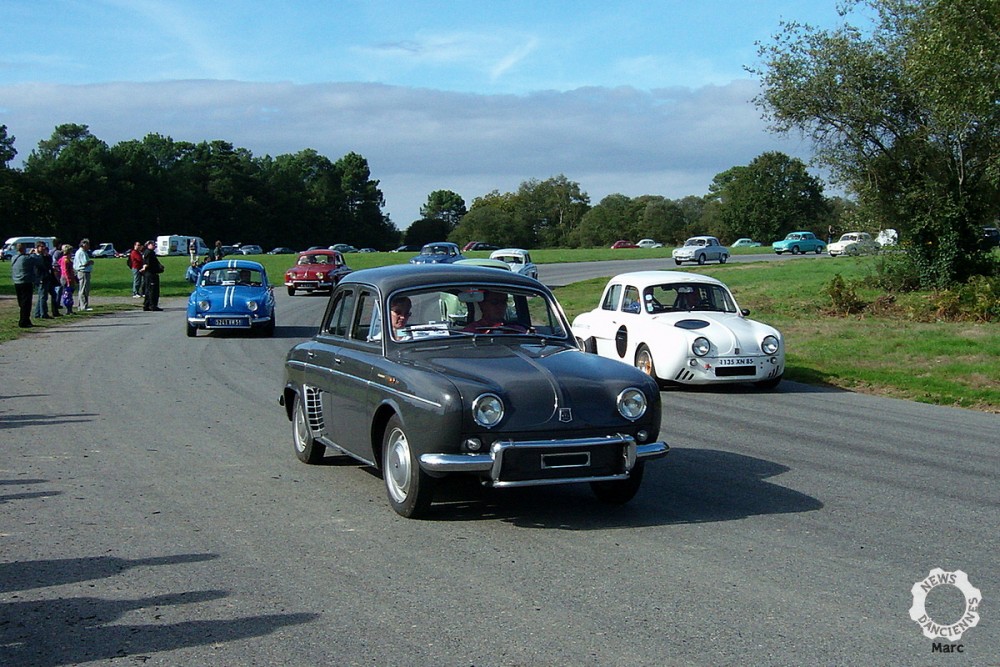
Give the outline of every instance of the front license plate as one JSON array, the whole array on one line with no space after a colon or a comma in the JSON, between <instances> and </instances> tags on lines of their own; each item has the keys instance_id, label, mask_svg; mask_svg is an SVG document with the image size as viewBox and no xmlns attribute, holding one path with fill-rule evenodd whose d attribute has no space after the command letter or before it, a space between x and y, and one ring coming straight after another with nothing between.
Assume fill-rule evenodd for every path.
<instances>
[{"instance_id":1,"label":"front license plate","mask_svg":"<svg viewBox=\"0 0 1000 667\"><path fill-rule=\"evenodd\" d=\"M206 324L210 327L223 328L227 327L238 328L244 328L249 326L249 321L245 318L209 318Z\"/></svg>"},{"instance_id":2,"label":"front license plate","mask_svg":"<svg viewBox=\"0 0 1000 667\"><path fill-rule=\"evenodd\" d=\"M723 358L718 360L718 365L727 366L737 366L754 365L755 363L754 358Z\"/></svg>"}]
</instances>

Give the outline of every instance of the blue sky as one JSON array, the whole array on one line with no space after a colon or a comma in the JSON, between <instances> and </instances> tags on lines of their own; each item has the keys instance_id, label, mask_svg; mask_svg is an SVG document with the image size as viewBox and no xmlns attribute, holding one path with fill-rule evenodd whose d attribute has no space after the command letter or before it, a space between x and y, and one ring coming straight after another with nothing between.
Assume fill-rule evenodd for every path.
<instances>
[{"instance_id":1,"label":"blue sky","mask_svg":"<svg viewBox=\"0 0 1000 667\"><path fill-rule=\"evenodd\" d=\"M830 27L839 23L835 0L734 2L727 0L467 2L161 0L4 0L5 29L0 51L0 124L6 124L22 159L60 123L83 123L109 145L155 132L188 141L223 139L264 156L313 148L335 160L351 150L365 156L386 198L386 211L401 229L415 219L431 190L453 189L469 202L491 190L512 191L524 180L562 174L579 183L595 203L608 194L703 195L715 174L772 149L809 159L809 146L796 139L771 136L750 101L758 87L743 66L756 64L756 41L769 41L783 19Z\"/></svg>"}]
</instances>

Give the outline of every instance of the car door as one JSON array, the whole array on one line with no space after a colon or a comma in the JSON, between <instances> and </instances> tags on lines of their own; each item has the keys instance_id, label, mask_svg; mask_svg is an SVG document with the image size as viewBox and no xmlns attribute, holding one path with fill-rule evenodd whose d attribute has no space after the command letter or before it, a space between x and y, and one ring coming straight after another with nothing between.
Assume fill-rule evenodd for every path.
<instances>
[{"instance_id":1,"label":"car door","mask_svg":"<svg viewBox=\"0 0 1000 667\"><path fill-rule=\"evenodd\" d=\"M335 308L335 317L331 317L330 334L336 344L331 346L329 363L331 382L323 392L325 421L328 431L328 438L357 457L372 464L373 459L369 433L371 418L369 406L369 382L371 378L374 358L381 357L382 345L378 334L381 329L373 324L378 321L377 296L373 288L354 285L344 291L343 307Z\"/></svg>"},{"instance_id":2,"label":"car door","mask_svg":"<svg viewBox=\"0 0 1000 667\"><path fill-rule=\"evenodd\" d=\"M629 327L636 325L641 306L638 289L633 286L627 286L620 284L613 284L608 287L602 300L600 321L595 329L595 339L598 355L621 360L626 359L629 347Z\"/></svg>"}]
</instances>

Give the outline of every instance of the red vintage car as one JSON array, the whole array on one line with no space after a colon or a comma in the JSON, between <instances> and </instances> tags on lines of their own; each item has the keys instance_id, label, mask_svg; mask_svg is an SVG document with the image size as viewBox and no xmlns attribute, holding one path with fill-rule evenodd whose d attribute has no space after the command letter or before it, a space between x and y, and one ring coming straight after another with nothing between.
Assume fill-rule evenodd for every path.
<instances>
[{"instance_id":1,"label":"red vintage car","mask_svg":"<svg viewBox=\"0 0 1000 667\"><path fill-rule=\"evenodd\" d=\"M611 247L612 249L637 248L638 246L630 241L624 240L617 240Z\"/></svg>"},{"instance_id":2,"label":"red vintage car","mask_svg":"<svg viewBox=\"0 0 1000 667\"><path fill-rule=\"evenodd\" d=\"M299 254L295 265L286 271L284 281L289 296L294 296L297 290L309 292L318 291L331 291L341 279L352 271L346 264L341 253L334 250L310 250Z\"/></svg>"}]
</instances>

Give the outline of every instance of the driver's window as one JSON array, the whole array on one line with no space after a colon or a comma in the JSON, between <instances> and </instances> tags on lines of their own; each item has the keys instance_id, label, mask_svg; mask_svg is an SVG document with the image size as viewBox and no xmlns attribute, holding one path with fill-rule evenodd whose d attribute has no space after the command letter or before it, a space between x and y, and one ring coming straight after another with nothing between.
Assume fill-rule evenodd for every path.
<instances>
[{"instance_id":1,"label":"driver's window","mask_svg":"<svg viewBox=\"0 0 1000 667\"><path fill-rule=\"evenodd\" d=\"M621 311L627 313L640 313L640 307L639 292L637 288L633 286L628 286L625 290Z\"/></svg>"}]
</instances>

